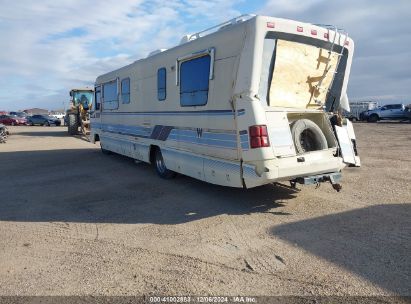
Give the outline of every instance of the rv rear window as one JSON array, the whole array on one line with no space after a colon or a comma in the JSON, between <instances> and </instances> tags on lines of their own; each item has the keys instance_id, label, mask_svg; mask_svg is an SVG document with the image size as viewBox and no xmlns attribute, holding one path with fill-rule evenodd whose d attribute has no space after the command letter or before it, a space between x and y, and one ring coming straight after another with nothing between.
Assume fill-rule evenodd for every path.
<instances>
[{"instance_id":1,"label":"rv rear window","mask_svg":"<svg viewBox=\"0 0 411 304\"><path fill-rule=\"evenodd\" d=\"M126 78L121 81L121 99L123 104L129 104L130 102L130 78Z\"/></svg>"},{"instance_id":2,"label":"rv rear window","mask_svg":"<svg viewBox=\"0 0 411 304\"><path fill-rule=\"evenodd\" d=\"M104 101L103 109L111 110L113 109L117 109L118 107L118 98L117 85L117 81L113 81L103 85L103 103Z\"/></svg>"},{"instance_id":3,"label":"rv rear window","mask_svg":"<svg viewBox=\"0 0 411 304\"><path fill-rule=\"evenodd\" d=\"M200 57L186 61L181 64L180 73L180 102L181 106L202 106L207 104L209 87L210 65L211 59L210 55Z\"/></svg>"},{"instance_id":4,"label":"rv rear window","mask_svg":"<svg viewBox=\"0 0 411 304\"><path fill-rule=\"evenodd\" d=\"M162 101L166 99L166 69L164 68L159 68L157 74L157 82L158 100L161 101Z\"/></svg>"}]
</instances>

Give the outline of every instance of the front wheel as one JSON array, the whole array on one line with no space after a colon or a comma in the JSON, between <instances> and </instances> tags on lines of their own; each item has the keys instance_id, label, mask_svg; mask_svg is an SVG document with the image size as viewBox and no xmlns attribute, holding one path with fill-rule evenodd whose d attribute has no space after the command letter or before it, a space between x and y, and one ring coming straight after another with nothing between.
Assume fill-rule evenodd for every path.
<instances>
[{"instance_id":1,"label":"front wheel","mask_svg":"<svg viewBox=\"0 0 411 304\"><path fill-rule=\"evenodd\" d=\"M68 131L69 135L77 135L78 133L79 121L77 115L73 114L69 114L68 117Z\"/></svg>"},{"instance_id":2,"label":"front wheel","mask_svg":"<svg viewBox=\"0 0 411 304\"><path fill-rule=\"evenodd\" d=\"M50 123L46 121L43 125L44 126L50 126Z\"/></svg>"},{"instance_id":3,"label":"front wheel","mask_svg":"<svg viewBox=\"0 0 411 304\"><path fill-rule=\"evenodd\" d=\"M174 178L176 175L176 173L168 169L167 168L164 161L162 154L160 149L158 147L155 152L155 158L154 163L155 169L157 173L161 178L168 179Z\"/></svg>"}]
</instances>

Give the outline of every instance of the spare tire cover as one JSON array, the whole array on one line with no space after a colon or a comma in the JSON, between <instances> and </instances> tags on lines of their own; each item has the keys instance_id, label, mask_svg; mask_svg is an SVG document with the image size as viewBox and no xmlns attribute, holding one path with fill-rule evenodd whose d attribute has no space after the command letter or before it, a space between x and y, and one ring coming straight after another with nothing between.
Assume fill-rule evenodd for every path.
<instances>
[{"instance_id":1,"label":"spare tire cover","mask_svg":"<svg viewBox=\"0 0 411 304\"><path fill-rule=\"evenodd\" d=\"M291 131L297 153L303 153L313 151L323 150L328 148L327 140L324 134L318 125L312 121L308 119L301 119L294 121L291 125Z\"/></svg>"}]
</instances>

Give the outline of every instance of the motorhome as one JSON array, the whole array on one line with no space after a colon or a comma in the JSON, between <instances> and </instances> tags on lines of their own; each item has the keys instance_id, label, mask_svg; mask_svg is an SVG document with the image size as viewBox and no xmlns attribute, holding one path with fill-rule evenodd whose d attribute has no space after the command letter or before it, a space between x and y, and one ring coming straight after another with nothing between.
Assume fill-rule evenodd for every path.
<instances>
[{"instance_id":1,"label":"motorhome","mask_svg":"<svg viewBox=\"0 0 411 304\"><path fill-rule=\"evenodd\" d=\"M171 178L177 173L218 185L249 188L276 182L311 184L329 181L337 191L340 187L341 170L347 165L360 166L354 131L349 121L342 121L337 113L342 108L348 108L347 86L355 43L344 31L333 27L263 16L246 15L238 17L204 31L183 37L179 45L172 48L154 51L145 58L98 77L95 83L95 96L91 114L91 142L100 142L102 151L118 153L153 165L160 177Z\"/></svg>"}]
</instances>

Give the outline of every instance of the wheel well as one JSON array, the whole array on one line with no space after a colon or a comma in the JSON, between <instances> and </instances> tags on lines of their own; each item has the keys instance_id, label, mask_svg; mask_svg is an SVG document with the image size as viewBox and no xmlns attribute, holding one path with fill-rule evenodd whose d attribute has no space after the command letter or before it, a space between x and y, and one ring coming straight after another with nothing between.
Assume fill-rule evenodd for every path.
<instances>
[{"instance_id":1,"label":"wheel well","mask_svg":"<svg viewBox=\"0 0 411 304\"><path fill-rule=\"evenodd\" d=\"M154 145L150 145L149 159L150 163L154 163L155 159L155 153L157 149L161 149L159 147Z\"/></svg>"}]
</instances>

